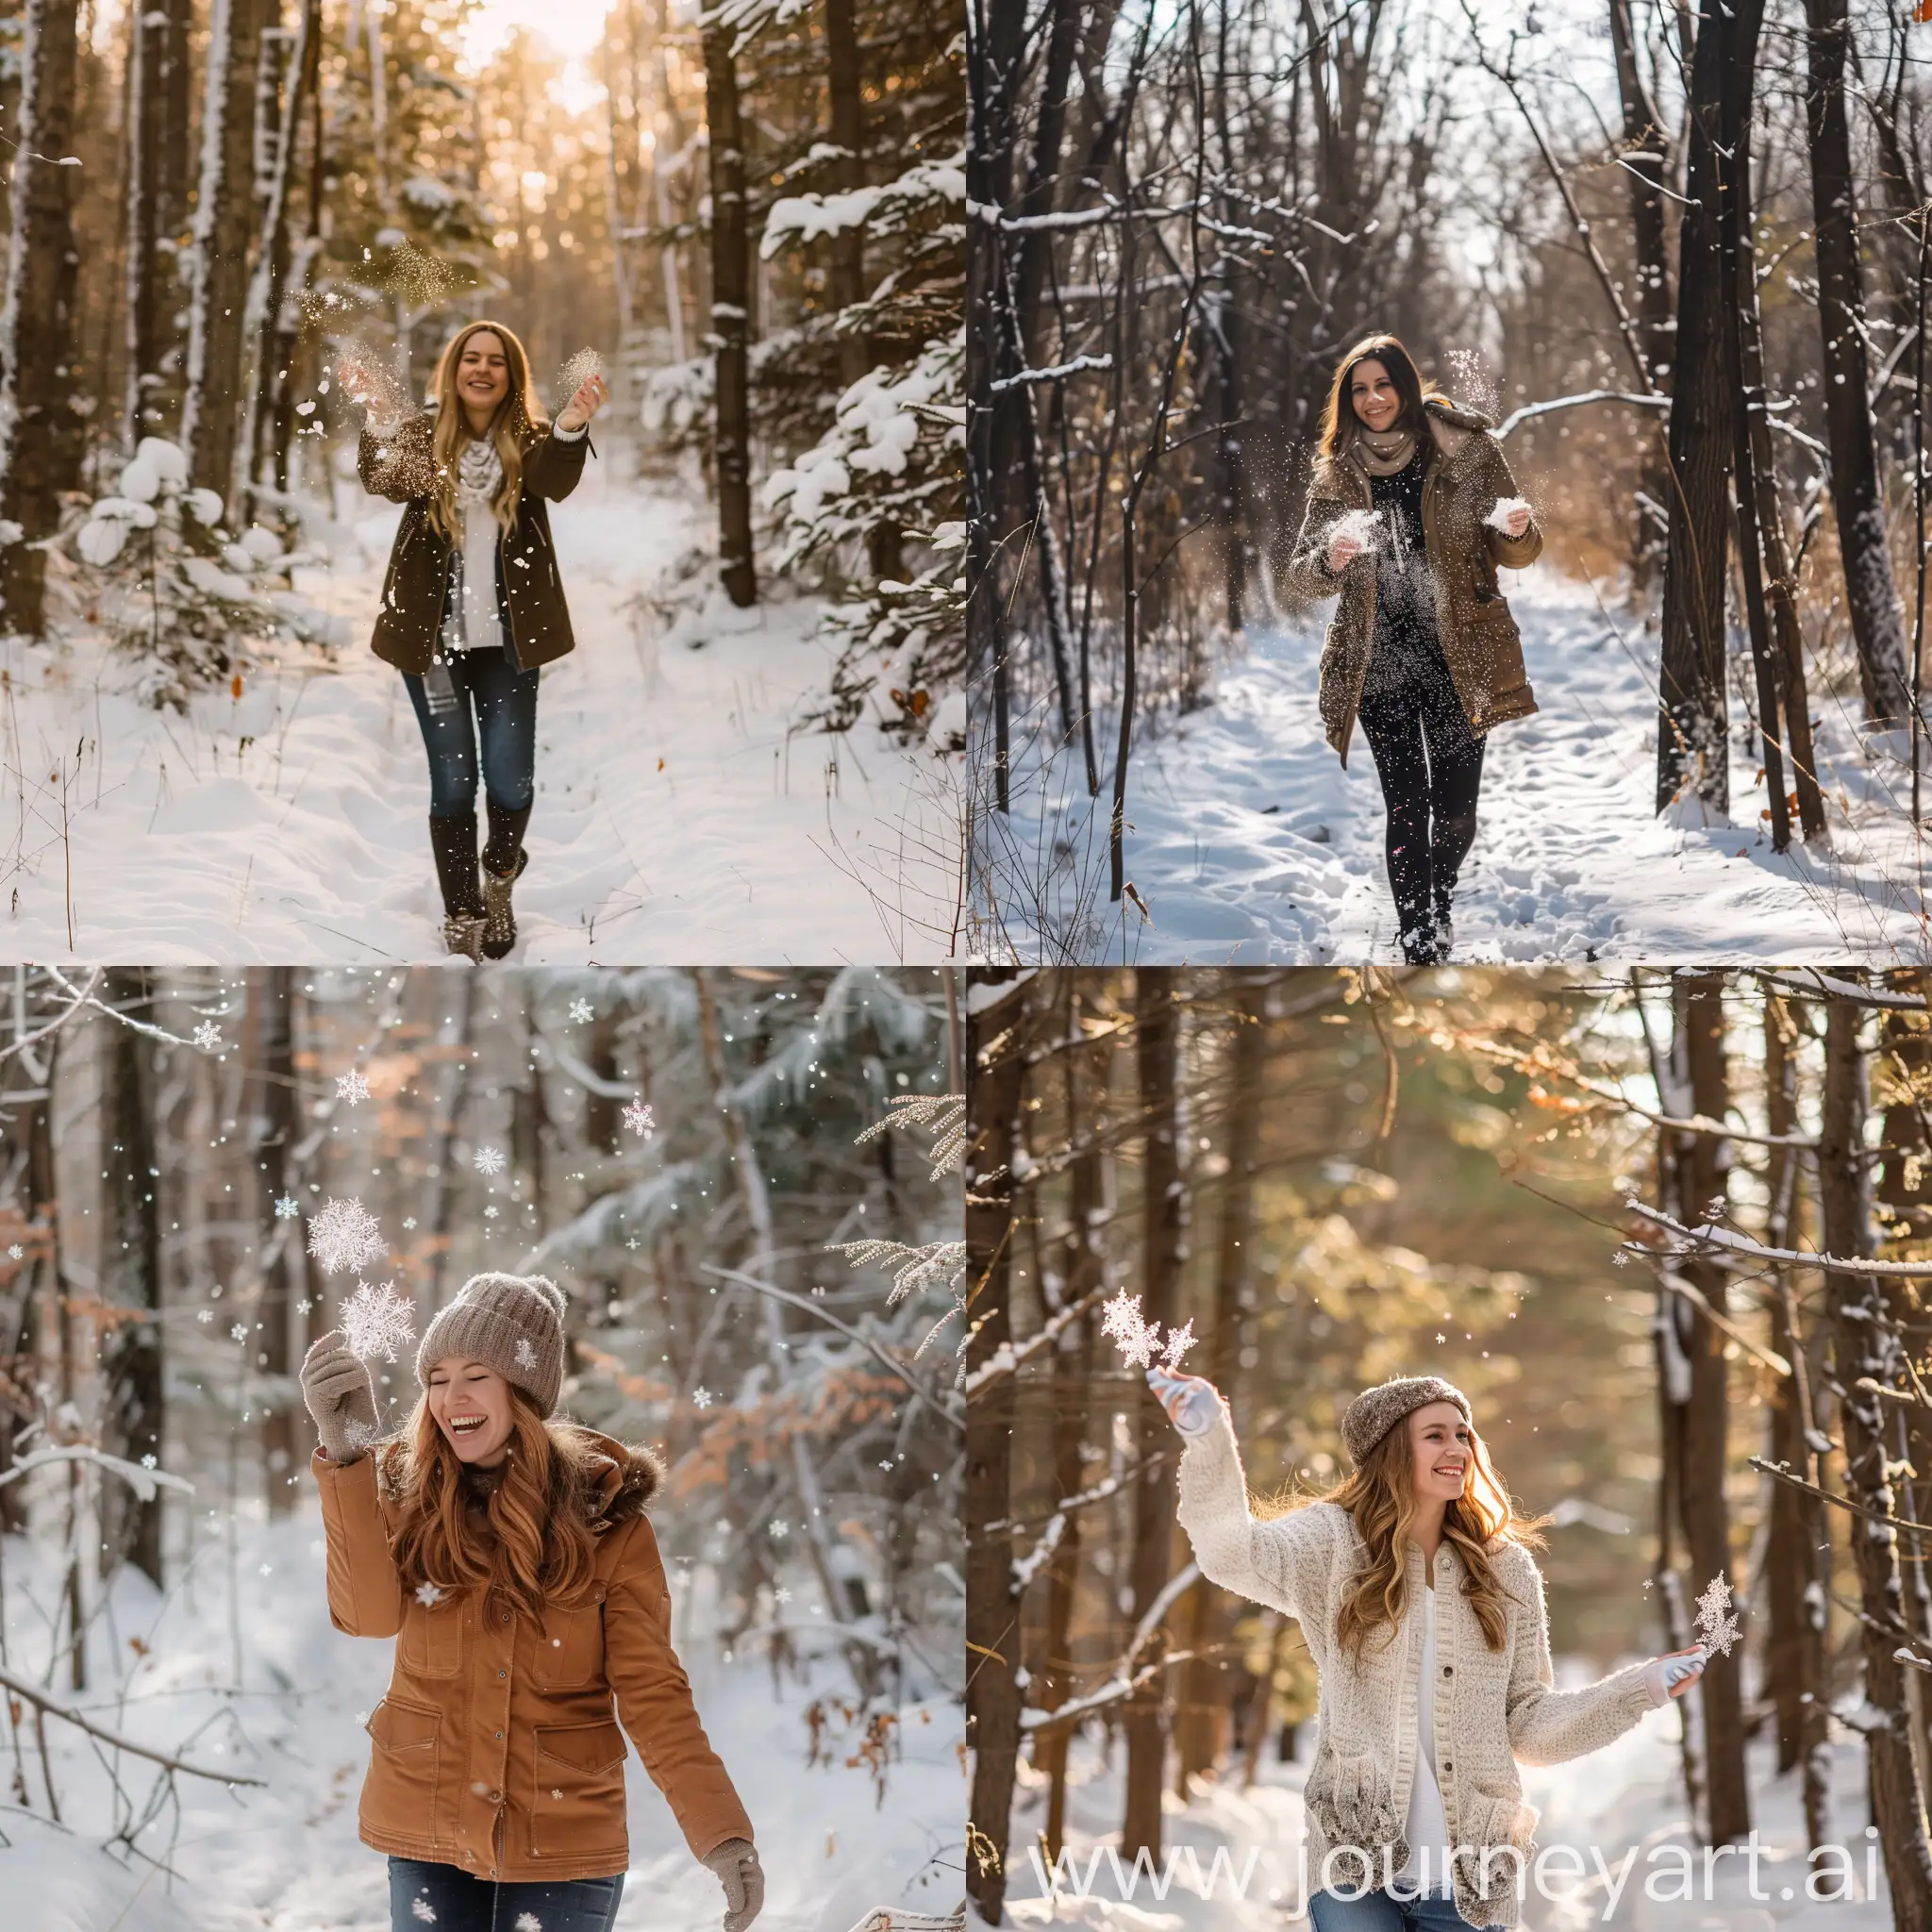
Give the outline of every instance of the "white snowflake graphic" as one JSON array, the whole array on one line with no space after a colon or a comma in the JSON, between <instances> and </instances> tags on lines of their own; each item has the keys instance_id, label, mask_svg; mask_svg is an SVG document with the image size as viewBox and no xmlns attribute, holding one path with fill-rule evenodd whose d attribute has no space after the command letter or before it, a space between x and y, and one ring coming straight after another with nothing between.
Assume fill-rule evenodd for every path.
<instances>
[{"instance_id":1,"label":"white snowflake graphic","mask_svg":"<svg viewBox=\"0 0 1932 1932\"><path fill-rule=\"evenodd\" d=\"M623 1108L622 1116L625 1129L649 1139L654 1133L654 1118L651 1107L641 1100L635 1100Z\"/></svg>"},{"instance_id":2,"label":"white snowflake graphic","mask_svg":"<svg viewBox=\"0 0 1932 1932\"><path fill-rule=\"evenodd\" d=\"M359 1070L352 1069L347 1073L337 1076L336 1083L337 1097L352 1106L370 1097L370 1090L367 1082Z\"/></svg>"},{"instance_id":3,"label":"white snowflake graphic","mask_svg":"<svg viewBox=\"0 0 1932 1932\"><path fill-rule=\"evenodd\" d=\"M483 1212L486 1219L495 1220L499 1215L499 1208L494 1205L485 1206Z\"/></svg>"},{"instance_id":4,"label":"white snowflake graphic","mask_svg":"<svg viewBox=\"0 0 1932 1932\"><path fill-rule=\"evenodd\" d=\"M25 1251L21 1243L15 1242L9 1245L8 1250L8 1257L16 1261L23 1258Z\"/></svg>"},{"instance_id":5,"label":"white snowflake graphic","mask_svg":"<svg viewBox=\"0 0 1932 1932\"><path fill-rule=\"evenodd\" d=\"M368 1449L377 1439L379 1431L376 1426L358 1418L350 1417L345 1419L342 1425L345 1436L352 1446L358 1449Z\"/></svg>"},{"instance_id":6,"label":"white snowflake graphic","mask_svg":"<svg viewBox=\"0 0 1932 1932\"><path fill-rule=\"evenodd\" d=\"M275 1215L277 1220L294 1219L299 1213L299 1204L293 1195L285 1194L276 1198L275 1205Z\"/></svg>"},{"instance_id":7,"label":"white snowflake graphic","mask_svg":"<svg viewBox=\"0 0 1932 1932\"><path fill-rule=\"evenodd\" d=\"M368 1360L378 1355L391 1363L397 1359L397 1351L413 1338L413 1306L408 1300L395 1293L392 1280L377 1286L363 1282L342 1307L341 1320L346 1345L352 1354Z\"/></svg>"},{"instance_id":8,"label":"white snowflake graphic","mask_svg":"<svg viewBox=\"0 0 1932 1932\"><path fill-rule=\"evenodd\" d=\"M572 1021L580 1024L590 1021L593 1015L593 1010L590 1001L581 998L573 1001L569 1009Z\"/></svg>"},{"instance_id":9,"label":"white snowflake graphic","mask_svg":"<svg viewBox=\"0 0 1932 1932\"><path fill-rule=\"evenodd\" d=\"M1124 1288L1103 1306L1102 1331L1116 1342L1129 1366L1148 1367L1158 1353L1166 1371L1178 1374L1180 1359L1194 1343L1191 1320L1179 1328L1171 1330L1163 1344L1158 1323L1147 1324L1141 1317L1141 1298Z\"/></svg>"},{"instance_id":10,"label":"white snowflake graphic","mask_svg":"<svg viewBox=\"0 0 1932 1932\"><path fill-rule=\"evenodd\" d=\"M1709 1583L1697 1600L1699 1631L1698 1649L1707 1657L1713 1653L1728 1657L1732 1648L1741 1638L1737 1617L1728 1613L1732 1601L1732 1591L1723 1572Z\"/></svg>"},{"instance_id":11,"label":"white snowflake graphic","mask_svg":"<svg viewBox=\"0 0 1932 1932\"><path fill-rule=\"evenodd\" d=\"M375 1217L363 1208L358 1198L337 1199L331 1196L308 1221L308 1250L329 1274L358 1268L383 1251L384 1244Z\"/></svg>"},{"instance_id":12,"label":"white snowflake graphic","mask_svg":"<svg viewBox=\"0 0 1932 1932\"><path fill-rule=\"evenodd\" d=\"M405 1218L402 1224L405 1230L414 1230L418 1224L417 1218L412 1215Z\"/></svg>"},{"instance_id":13,"label":"white snowflake graphic","mask_svg":"<svg viewBox=\"0 0 1932 1932\"><path fill-rule=\"evenodd\" d=\"M426 1580L418 1586L414 1593L417 1601L426 1607L433 1607L443 1599L445 1593L435 1584Z\"/></svg>"},{"instance_id":14,"label":"white snowflake graphic","mask_svg":"<svg viewBox=\"0 0 1932 1932\"><path fill-rule=\"evenodd\" d=\"M492 1175L503 1171L506 1165L506 1158L501 1149L487 1145L475 1149L473 1158L474 1166L478 1173L488 1175Z\"/></svg>"},{"instance_id":15,"label":"white snowflake graphic","mask_svg":"<svg viewBox=\"0 0 1932 1932\"><path fill-rule=\"evenodd\" d=\"M774 1519L770 1525L770 1533L774 1539L784 1540L790 1533L790 1524L785 1518Z\"/></svg>"},{"instance_id":16,"label":"white snowflake graphic","mask_svg":"<svg viewBox=\"0 0 1932 1932\"><path fill-rule=\"evenodd\" d=\"M222 1045L222 1036L219 1028L212 1022L203 1022L194 1030L192 1037L195 1045L204 1051L212 1052Z\"/></svg>"},{"instance_id":17,"label":"white snowflake graphic","mask_svg":"<svg viewBox=\"0 0 1932 1932\"><path fill-rule=\"evenodd\" d=\"M437 1913L425 1897L419 1895L411 1901L411 1914L418 1922L426 1924L434 1924L437 1921Z\"/></svg>"},{"instance_id":18,"label":"white snowflake graphic","mask_svg":"<svg viewBox=\"0 0 1932 1932\"><path fill-rule=\"evenodd\" d=\"M235 1323L229 1330L230 1339L237 1342L242 1342L246 1341L249 1332L245 1324L241 1323Z\"/></svg>"},{"instance_id":19,"label":"white snowflake graphic","mask_svg":"<svg viewBox=\"0 0 1932 1932\"><path fill-rule=\"evenodd\" d=\"M534 1912L526 1911L520 1913L515 1923L514 1932L543 1932L541 1922ZM552 1796L560 1796L560 1792L554 1792Z\"/></svg>"},{"instance_id":20,"label":"white snowflake graphic","mask_svg":"<svg viewBox=\"0 0 1932 1932\"><path fill-rule=\"evenodd\" d=\"M515 1359L520 1368L527 1372L534 1372L538 1366L536 1353L532 1344L527 1337L519 1337L514 1351Z\"/></svg>"},{"instance_id":21,"label":"white snowflake graphic","mask_svg":"<svg viewBox=\"0 0 1932 1932\"><path fill-rule=\"evenodd\" d=\"M693 1390L691 1398L693 1406L701 1410L708 1408L716 1399L711 1391L706 1387L700 1386Z\"/></svg>"},{"instance_id":22,"label":"white snowflake graphic","mask_svg":"<svg viewBox=\"0 0 1932 1932\"><path fill-rule=\"evenodd\" d=\"M210 1324L213 1320L213 1312L211 1308L205 1307L197 1311L196 1321L203 1325Z\"/></svg>"},{"instance_id":23,"label":"white snowflake graphic","mask_svg":"<svg viewBox=\"0 0 1932 1932\"><path fill-rule=\"evenodd\" d=\"M792 1593L788 1587L780 1587L774 1592L774 1599L781 1606L790 1603L792 1599Z\"/></svg>"}]
</instances>

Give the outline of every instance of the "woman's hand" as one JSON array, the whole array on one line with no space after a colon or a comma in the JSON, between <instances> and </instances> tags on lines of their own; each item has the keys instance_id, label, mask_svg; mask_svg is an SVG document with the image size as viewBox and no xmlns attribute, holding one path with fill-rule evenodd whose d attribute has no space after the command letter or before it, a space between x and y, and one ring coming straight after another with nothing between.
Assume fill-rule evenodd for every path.
<instances>
[{"instance_id":1,"label":"woman's hand","mask_svg":"<svg viewBox=\"0 0 1932 1932\"><path fill-rule=\"evenodd\" d=\"M1157 1366L1146 1371L1146 1380L1180 1434L1191 1438L1208 1432L1221 1411L1221 1399L1212 1383L1202 1377L1174 1374Z\"/></svg>"},{"instance_id":2,"label":"woman's hand","mask_svg":"<svg viewBox=\"0 0 1932 1932\"><path fill-rule=\"evenodd\" d=\"M1708 1659L1701 1648L1693 1646L1686 1650L1666 1654L1654 1661L1653 1669L1660 1671L1667 1697L1679 1698L1701 1676Z\"/></svg>"},{"instance_id":3,"label":"woman's hand","mask_svg":"<svg viewBox=\"0 0 1932 1932\"><path fill-rule=\"evenodd\" d=\"M609 391L608 384L600 374L592 373L579 386L570 402L557 418L557 428L572 435L587 426L589 422L608 398Z\"/></svg>"},{"instance_id":4,"label":"woman's hand","mask_svg":"<svg viewBox=\"0 0 1932 1932\"><path fill-rule=\"evenodd\" d=\"M1364 547L1358 537L1349 531L1340 531L1330 539L1325 555L1326 564L1331 575L1340 575Z\"/></svg>"},{"instance_id":5,"label":"woman's hand","mask_svg":"<svg viewBox=\"0 0 1932 1932\"><path fill-rule=\"evenodd\" d=\"M701 1861L718 1876L725 1891L726 1910L723 1923L724 1932L745 1932L761 1909L764 1899L765 1883L758 1853L749 1840L734 1838L722 1842Z\"/></svg>"},{"instance_id":6,"label":"woman's hand","mask_svg":"<svg viewBox=\"0 0 1932 1932\"><path fill-rule=\"evenodd\" d=\"M1510 510L1504 520L1503 527L1506 534L1512 539L1521 538L1526 533L1530 525L1532 514L1531 510L1525 504Z\"/></svg>"},{"instance_id":7,"label":"woman's hand","mask_svg":"<svg viewBox=\"0 0 1932 1932\"><path fill-rule=\"evenodd\" d=\"M345 1347L340 1329L321 1336L307 1353L299 1375L305 1403L317 1427L322 1448L333 1463L348 1464L366 1453L378 1432L375 1392L367 1366Z\"/></svg>"}]
</instances>

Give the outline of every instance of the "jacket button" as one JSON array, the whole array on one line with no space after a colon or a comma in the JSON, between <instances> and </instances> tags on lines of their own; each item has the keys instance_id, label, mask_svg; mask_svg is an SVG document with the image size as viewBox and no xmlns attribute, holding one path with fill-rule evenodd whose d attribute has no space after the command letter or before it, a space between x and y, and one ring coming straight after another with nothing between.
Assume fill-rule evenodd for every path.
<instances>
[{"instance_id":1,"label":"jacket button","mask_svg":"<svg viewBox=\"0 0 1932 1932\"><path fill-rule=\"evenodd\" d=\"M1442 1674L1446 1677L1453 1676L1453 1666L1445 1666L1443 1668Z\"/></svg>"},{"instance_id":2,"label":"jacket button","mask_svg":"<svg viewBox=\"0 0 1932 1932\"><path fill-rule=\"evenodd\" d=\"M489 1793L490 1801L493 1804L501 1802L501 1795L500 1791L493 1790Z\"/></svg>"},{"instance_id":3,"label":"jacket button","mask_svg":"<svg viewBox=\"0 0 1932 1932\"><path fill-rule=\"evenodd\" d=\"M502 1611L500 1621L505 1624L508 1624L511 1619L511 1613L507 1609Z\"/></svg>"},{"instance_id":4,"label":"jacket button","mask_svg":"<svg viewBox=\"0 0 1932 1932\"><path fill-rule=\"evenodd\" d=\"M500 1679L507 1678L508 1674L507 1669L500 1669L498 1674Z\"/></svg>"},{"instance_id":5,"label":"jacket button","mask_svg":"<svg viewBox=\"0 0 1932 1932\"><path fill-rule=\"evenodd\" d=\"M504 1735L502 1731L498 1730L494 1735L497 1740L501 1740Z\"/></svg>"},{"instance_id":6,"label":"jacket button","mask_svg":"<svg viewBox=\"0 0 1932 1932\"><path fill-rule=\"evenodd\" d=\"M1446 1776L1453 1771L1453 1763L1445 1759L1441 1769Z\"/></svg>"}]
</instances>

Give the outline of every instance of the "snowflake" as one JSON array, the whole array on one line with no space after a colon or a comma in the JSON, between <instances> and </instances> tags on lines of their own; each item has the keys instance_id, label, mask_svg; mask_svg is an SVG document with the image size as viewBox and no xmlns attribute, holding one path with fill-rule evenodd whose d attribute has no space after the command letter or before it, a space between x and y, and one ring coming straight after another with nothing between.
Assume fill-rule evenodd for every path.
<instances>
[{"instance_id":1,"label":"snowflake","mask_svg":"<svg viewBox=\"0 0 1932 1932\"><path fill-rule=\"evenodd\" d=\"M790 1525L787 1520L781 1518L773 1520L770 1525L770 1533L774 1538L782 1540L790 1534Z\"/></svg>"},{"instance_id":2,"label":"snowflake","mask_svg":"<svg viewBox=\"0 0 1932 1932\"><path fill-rule=\"evenodd\" d=\"M1178 1373L1180 1358L1195 1343L1191 1320L1180 1328L1171 1330L1165 1342L1161 1342L1159 1324L1144 1323L1141 1313L1141 1297L1123 1289L1104 1306L1102 1331L1115 1341L1128 1365L1148 1367L1157 1352L1168 1373Z\"/></svg>"},{"instance_id":3,"label":"snowflake","mask_svg":"<svg viewBox=\"0 0 1932 1932\"><path fill-rule=\"evenodd\" d=\"M417 1218L413 1216L408 1216L402 1223L404 1229L411 1231L415 1229L418 1224Z\"/></svg>"},{"instance_id":4,"label":"snowflake","mask_svg":"<svg viewBox=\"0 0 1932 1932\"><path fill-rule=\"evenodd\" d=\"M525 1911L519 1914L515 1924L514 1932L543 1932L541 1922L534 1912Z\"/></svg>"},{"instance_id":5,"label":"snowflake","mask_svg":"<svg viewBox=\"0 0 1932 1932\"><path fill-rule=\"evenodd\" d=\"M211 1324L213 1319L213 1311L209 1308L205 1307L197 1311L197 1322L204 1325Z\"/></svg>"},{"instance_id":6,"label":"snowflake","mask_svg":"<svg viewBox=\"0 0 1932 1932\"><path fill-rule=\"evenodd\" d=\"M493 1205L488 1205L483 1211L485 1219L496 1219L499 1215L499 1208Z\"/></svg>"},{"instance_id":7,"label":"snowflake","mask_svg":"<svg viewBox=\"0 0 1932 1932\"><path fill-rule=\"evenodd\" d=\"M358 1198L337 1199L332 1197L308 1221L308 1252L317 1257L327 1274L358 1268L382 1252L384 1244L375 1217L363 1208Z\"/></svg>"},{"instance_id":8,"label":"snowflake","mask_svg":"<svg viewBox=\"0 0 1932 1932\"><path fill-rule=\"evenodd\" d=\"M336 1096L353 1106L369 1097L370 1091L367 1082L359 1070L353 1069L336 1078Z\"/></svg>"},{"instance_id":9,"label":"snowflake","mask_svg":"<svg viewBox=\"0 0 1932 1932\"><path fill-rule=\"evenodd\" d=\"M425 1897L419 1895L411 1901L411 1914L418 1922L426 1924L434 1924L437 1921L437 1913Z\"/></svg>"},{"instance_id":10,"label":"snowflake","mask_svg":"<svg viewBox=\"0 0 1932 1932\"><path fill-rule=\"evenodd\" d=\"M341 1322L346 1344L353 1355L368 1360L378 1355L392 1364L397 1358L397 1350L413 1338L413 1305L394 1292L393 1281L375 1286L363 1281L341 1308Z\"/></svg>"},{"instance_id":11,"label":"snowflake","mask_svg":"<svg viewBox=\"0 0 1932 1932\"><path fill-rule=\"evenodd\" d=\"M569 1011L572 1021L580 1024L590 1021L592 1017L593 1010L591 1003L584 999L579 998L572 1002Z\"/></svg>"},{"instance_id":12,"label":"snowflake","mask_svg":"<svg viewBox=\"0 0 1932 1932\"><path fill-rule=\"evenodd\" d=\"M1737 1616L1728 1614L1733 1593L1722 1571L1697 1600L1699 1630L1698 1647L1707 1657L1712 1652L1727 1657L1740 1637Z\"/></svg>"},{"instance_id":13,"label":"snowflake","mask_svg":"<svg viewBox=\"0 0 1932 1932\"><path fill-rule=\"evenodd\" d=\"M230 1339L237 1342L246 1341L249 1332L245 1324L241 1323L235 1323L229 1330Z\"/></svg>"},{"instance_id":14,"label":"snowflake","mask_svg":"<svg viewBox=\"0 0 1932 1932\"><path fill-rule=\"evenodd\" d=\"M377 1439L378 1431L375 1425L358 1418L349 1417L343 1423L344 1434L352 1446L358 1449L369 1449Z\"/></svg>"},{"instance_id":15,"label":"snowflake","mask_svg":"<svg viewBox=\"0 0 1932 1932\"><path fill-rule=\"evenodd\" d=\"M24 1248L20 1242L10 1243L8 1250L8 1257L17 1261L24 1257Z\"/></svg>"},{"instance_id":16,"label":"snowflake","mask_svg":"<svg viewBox=\"0 0 1932 1932\"><path fill-rule=\"evenodd\" d=\"M277 1220L294 1219L299 1214L299 1204L293 1195L285 1194L276 1198L275 1205L275 1215Z\"/></svg>"},{"instance_id":17,"label":"snowflake","mask_svg":"<svg viewBox=\"0 0 1932 1932\"><path fill-rule=\"evenodd\" d=\"M641 1100L635 1100L622 1108L622 1117L626 1129L648 1139L654 1134L654 1120L651 1107Z\"/></svg>"},{"instance_id":18,"label":"snowflake","mask_svg":"<svg viewBox=\"0 0 1932 1932\"><path fill-rule=\"evenodd\" d=\"M484 1146L476 1149L473 1158L474 1166L477 1172L486 1175L492 1175L503 1171L507 1158L501 1150L493 1146Z\"/></svg>"},{"instance_id":19,"label":"snowflake","mask_svg":"<svg viewBox=\"0 0 1932 1932\"><path fill-rule=\"evenodd\" d=\"M538 1366L536 1353L532 1344L527 1337L519 1337L514 1350L515 1359L519 1367L525 1371L534 1373Z\"/></svg>"},{"instance_id":20,"label":"snowflake","mask_svg":"<svg viewBox=\"0 0 1932 1932\"><path fill-rule=\"evenodd\" d=\"M708 1388L701 1386L692 1390L691 1398L692 1406L701 1410L708 1408L716 1398Z\"/></svg>"},{"instance_id":21,"label":"snowflake","mask_svg":"<svg viewBox=\"0 0 1932 1932\"><path fill-rule=\"evenodd\" d=\"M1627 1267L1630 1263L1630 1256L1626 1249L1620 1248L1612 1252L1610 1258L1611 1264L1620 1267Z\"/></svg>"},{"instance_id":22,"label":"snowflake","mask_svg":"<svg viewBox=\"0 0 1932 1932\"><path fill-rule=\"evenodd\" d=\"M426 1580L418 1586L414 1593L417 1601L426 1607L431 1607L443 1599L444 1592L433 1583Z\"/></svg>"},{"instance_id":23,"label":"snowflake","mask_svg":"<svg viewBox=\"0 0 1932 1932\"><path fill-rule=\"evenodd\" d=\"M790 1603L792 1599L792 1593L789 1588L781 1587L774 1591L774 1599L781 1606Z\"/></svg>"},{"instance_id":24,"label":"snowflake","mask_svg":"<svg viewBox=\"0 0 1932 1932\"><path fill-rule=\"evenodd\" d=\"M218 1027L212 1022L204 1022L195 1028L192 1038L195 1045L204 1051L213 1052L222 1044L222 1036Z\"/></svg>"}]
</instances>

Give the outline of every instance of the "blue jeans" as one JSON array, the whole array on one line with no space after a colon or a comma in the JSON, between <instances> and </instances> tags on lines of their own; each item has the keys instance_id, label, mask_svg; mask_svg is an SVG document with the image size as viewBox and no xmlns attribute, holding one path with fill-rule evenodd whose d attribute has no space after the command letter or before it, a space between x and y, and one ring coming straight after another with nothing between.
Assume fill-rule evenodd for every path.
<instances>
[{"instance_id":1,"label":"blue jeans","mask_svg":"<svg viewBox=\"0 0 1932 1932\"><path fill-rule=\"evenodd\" d=\"M456 1866L390 1857L389 1869L392 1932L512 1932L526 1916L541 1925L543 1932L611 1932L626 1874L547 1883L508 1883L480 1879Z\"/></svg>"},{"instance_id":2,"label":"blue jeans","mask_svg":"<svg viewBox=\"0 0 1932 1932\"><path fill-rule=\"evenodd\" d=\"M428 754L431 791L430 816L458 818L475 809L480 740L482 779L489 800L505 813L528 809L534 794L535 724L540 669L517 670L506 647L452 652L446 660L455 689L455 706L433 711L424 676L405 673L405 680Z\"/></svg>"},{"instance_id":3,"label":"blue jeans","mask_svg":"<svg viewBox=\"0 0 1932 1932\"><path fill-rule=\"evenodd\" d=\"M1354 1898L1323 1890L1312 1894L1307 1904L1314 1932L1470 1932L1452 1897L1428 1895L1407 1900L1378 1889Z\"/></svg>"}]
</instances>

